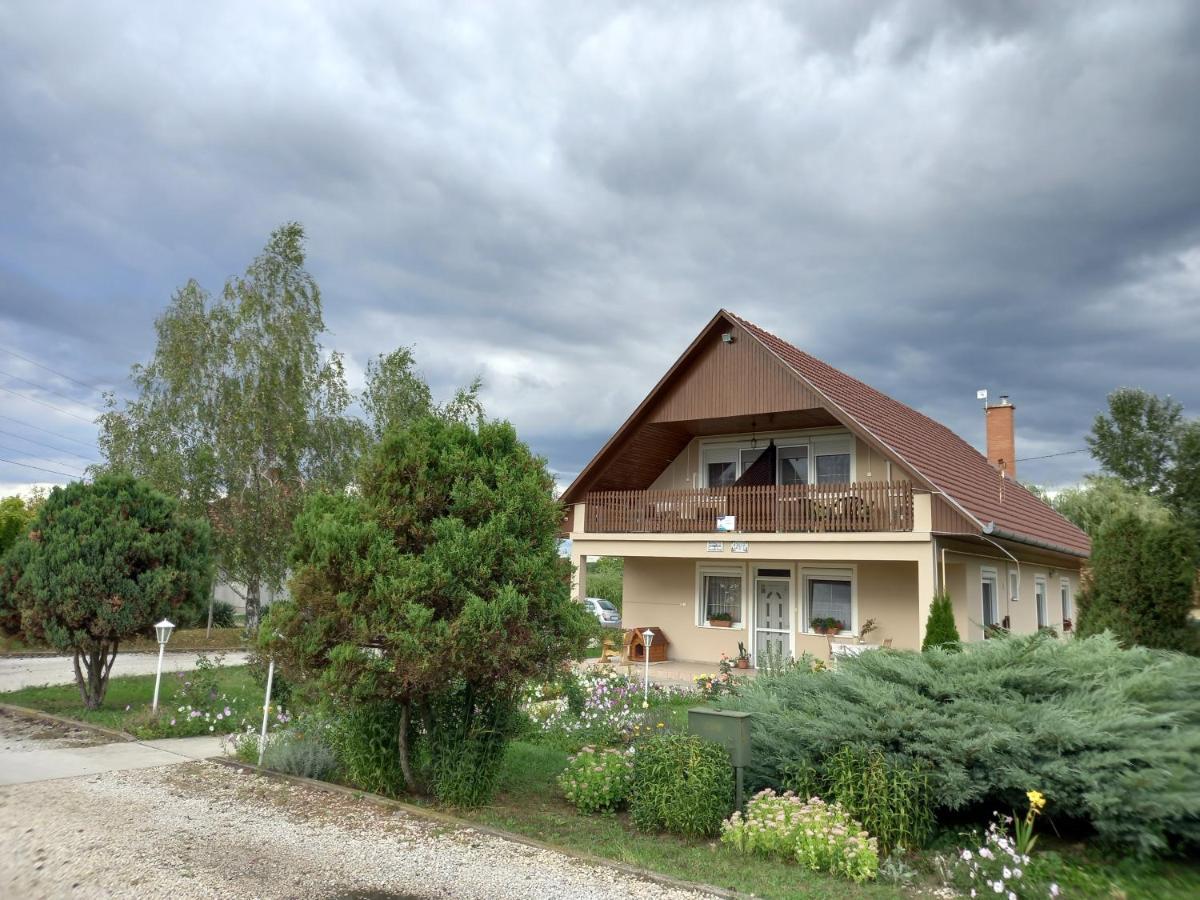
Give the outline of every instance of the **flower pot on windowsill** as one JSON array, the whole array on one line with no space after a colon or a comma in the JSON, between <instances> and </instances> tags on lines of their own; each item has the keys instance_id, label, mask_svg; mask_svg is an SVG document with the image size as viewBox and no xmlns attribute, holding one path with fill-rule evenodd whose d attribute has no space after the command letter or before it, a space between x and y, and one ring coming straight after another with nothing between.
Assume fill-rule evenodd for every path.
<instances>
[{"instance_id":1,"label":"flower pot on windowsill","mask_svg":"<svg viewBox=\"0 0 1200 900\"><path fill-rule=\"evenodd\" d=\"M731 628L733 623L728 619L709 619L707 624L711 627L724 628Z\"/></svg>"},{"instance_id":2,"label":"flower pot on windowsill","mask_svg":"<svg viewBox=\"0 0 1200 900\"><path fill-rule=\"evenodd\" d=\"M750 660L747 658L737 658L735 661L736 668L741 669L749 669L750 665Z\"/></svg>"},{"instance_id":3,"label":"flower pot on windowsill","mask_svg":"<svg viewBox=\"0 0 1200 900\"><path fill-rule=\"evenodd\" d=\"M845 629L843 623L836 621L830 622L812 622L811 625L814 631L819 634L828 636L840 634Z\"/></svg>"}]
</instances>

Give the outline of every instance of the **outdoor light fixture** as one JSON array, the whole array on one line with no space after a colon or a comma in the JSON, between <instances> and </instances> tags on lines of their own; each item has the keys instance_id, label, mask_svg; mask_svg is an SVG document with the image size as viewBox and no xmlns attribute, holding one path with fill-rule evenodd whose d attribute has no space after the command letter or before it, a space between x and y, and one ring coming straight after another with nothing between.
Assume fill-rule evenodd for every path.
<instances>
[{"instance_id":1,"label":"outdoor light fixture","mask_svg":"<svg viewBox=\"0 0 1200 900\"><path fill-rule=\"evenodd\" d=\"M645 667L644 690L644 698L643 707L648 707L648 691L649 677L650 649L654 636L653 630L649 628L642 633L644 644Z\"/></svg>"},{"instance_id":2,"label":"outdoor light fixture","mask_svg":"<svg viewBox=\"0 0 1200 900\"><path fill-rule=\"evenodd\" d=\"M152 713L157 711L161 679L161 673L165 647L175 626L165 618L154 626L160 650L158 658L157 671L152 706Z\"/></svg>"}]
</instances>

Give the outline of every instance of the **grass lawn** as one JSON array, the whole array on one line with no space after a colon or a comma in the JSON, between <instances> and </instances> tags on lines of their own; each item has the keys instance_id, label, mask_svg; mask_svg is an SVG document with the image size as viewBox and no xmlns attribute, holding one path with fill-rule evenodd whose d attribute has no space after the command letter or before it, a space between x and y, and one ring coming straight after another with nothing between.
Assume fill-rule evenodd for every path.
<instances>
[{"instance_id":1,"label":"grass lawn","mask_svg":"<svg viewBox=\"0 0 1200 900\"><path fill-rule=\"evenodd\" d=\"M0 702L23 706L120 730L144 715L152 702L155 676L149 675L111 677L103 705L99 710L87 710L83 704L76 684L31 687L0 694ZM247 666L228 666L217 669L216 680L219 693L246 699L252 708L256 704L261 714L261 690L251 676ZM169 706L179 687L179 678L168 670L169 660L165 662L160 697L160 707Z\"/></svg>"},{"instance_id":2,"label":"grass lawn","mask_svg":"<svg viewBox=\"0 0 1200 900\"><path fill-rule=\"evenodd\" d=\"M582 816L561 797L553 781L566 763L567 753L527 742L517 742L509 747L501 777L502 789L493 803L482 809L458 813L467 818L578 851L623 862L694 882L700 882L765 897L897 897L903 894L885 885L858 885L805 870L795 865L743 857L721 848L716 840L691 840L660 833L642 834L635 829L627 814Z\"/></svg>"}]
</instances>

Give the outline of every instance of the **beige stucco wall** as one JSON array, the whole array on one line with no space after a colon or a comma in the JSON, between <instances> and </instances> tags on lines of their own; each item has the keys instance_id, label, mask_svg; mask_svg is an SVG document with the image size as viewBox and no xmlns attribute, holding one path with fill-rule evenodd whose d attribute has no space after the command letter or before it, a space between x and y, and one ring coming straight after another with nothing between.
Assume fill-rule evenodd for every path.
<instances>
[{"instance_id":1,"label":"beige stucco wall","mask_svg":"<svg viewBox=\"0 0 1200 900\"><path fill-rule=\"evenodd\" d=\"M740 641L754 647L752 627L724 629L698 624L699 566L714 564L713 560L701 558L626 557L623 593L623 624L625 628L661 627L670 641L669 658L716 663L722 652L734 657ZM795 631L795 653L807 652L822 657L827 656L828 642L825 636L800 632L803 575L808 568L851 568L854 572L858 624L874 617L880 627L867 638L874 643L890 638L893 647L915 649L919 644L918 565L913 562L840 562L828 559L819 561L761 561L732 563L743 570L746 590L745 607L748 614L752 606L753 573L755 566L790 569L792 576L792 618ZM720 565L730 565L729 560L722 560Z\"/></svg>"},{"instance_id":2,"label":"beige stucco wall","mask_svg":"<svg viewBox=\"0 0 1200 900\"><path fill-rule=\"evenodd\" d=\"M1047 620L1049 626L1062 633L1060 579L1066 577L1070 583L1073 617L1077 622L1077 601L1080 574L1077 569L1057 568L1029 561L1020 561L1019 597L1015 602L1009 600L1008 581L1010 571L1017 572L1018 566L1013 561L1003 558L982 558L947 551L946 558L946 580L954 605L956 622L960 635L966 640L979 640L983 638L982 617L982 569L989 568L996 570L999 586L999 616L1010 616L1010 630L1017 634L1028 634L1037 631L1035 580L1039 575L1047 580Z\"/></svg>"},{"instance_id":3,"label":"beige stucco wall","mask_svg":"<svg viewBox=\"0 0 1200 900\"><path fill-rule=\"evenodd\" d=\"M668 465L651 486L651 490L669 490L697 488L701 486L700 470L701 442L712 438L693 438L680 454ZM868 443L856 438L854 442L854 455L853 470L856 481L886 481L888 477L888 461L883 455L872 449ZM893 467L892 480L908 480L903 472L897 467ZM814 434L847 433L826 428L813 430ZM751 438L750 434L724 436L720 438L743 438L748 442ZM758 435L759 445L763 446L772 435ZM793 436L803 436L806 431L786 432ZM786 442L786 438L777 438L777 442Z\"/></svg>"}]
</instances>

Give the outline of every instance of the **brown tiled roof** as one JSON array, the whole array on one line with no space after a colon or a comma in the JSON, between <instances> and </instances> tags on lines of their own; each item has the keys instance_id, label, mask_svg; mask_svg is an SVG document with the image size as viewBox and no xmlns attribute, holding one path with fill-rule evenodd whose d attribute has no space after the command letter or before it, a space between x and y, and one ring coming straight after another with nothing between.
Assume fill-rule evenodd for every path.
<instances>
[{"instance_id":1,"label":"brown tiled roof","mask_svg":"<svg viewBox=\"0 0 1200 900\"><path fill-rule=\"evenodd\" d=\"M1090 554L1090 541L1086 534L1013 480L1002 477L975 448L941 424L805 352L747 320L726 312L781 360L861 428L875 438L983 526L994 525L995 533L1006 532L1085 555Z\"/></svg>"}]
</instances>

